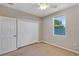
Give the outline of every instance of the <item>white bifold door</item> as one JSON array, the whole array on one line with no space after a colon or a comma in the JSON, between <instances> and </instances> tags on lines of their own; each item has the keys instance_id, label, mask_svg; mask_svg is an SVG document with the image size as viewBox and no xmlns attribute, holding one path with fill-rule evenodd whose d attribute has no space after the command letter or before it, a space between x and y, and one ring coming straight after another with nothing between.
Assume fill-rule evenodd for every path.
<instances>
[{"instance_id":1,"label":"white bifold door","mask_svg":"<svg viewBox=\"0 0 79 59\"><path fill-rule=\"evenodd\" d=\"M39 41L39 22L28 21L18 20L18 24L17 22L18 26L18 47L20 47L28 45Z\"/></svg>"},{"instance_id":2,"label":"white bifold door","mask_svg":"<svg viewBox=\"0 0 79 59\"><path fill-rule=\"evenodd\" d=\"M16 19L15 18L11 18L5 17L0 16L0 54L12 51L16 49Z\"/></svg>"}]
</instances>

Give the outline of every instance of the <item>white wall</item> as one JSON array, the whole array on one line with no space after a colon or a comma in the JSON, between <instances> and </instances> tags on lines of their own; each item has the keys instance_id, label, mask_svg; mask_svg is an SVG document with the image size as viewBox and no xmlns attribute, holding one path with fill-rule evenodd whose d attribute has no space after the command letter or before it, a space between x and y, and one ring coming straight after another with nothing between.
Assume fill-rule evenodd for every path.
<instances>
[{"instance_id":1,"label":"white wall","mask_svg":"<svg viewBox=\"0 0 79 59\"><path fill-rule=\"evenodd\" d=\"M25 12L24 12L14 9L0 5L0 16L12 17L13 19L13 17L16 18L21 18L28 19L37 20L41 19L39 17L29 14Z\"/></svg>"},{"instance_id":2,"label":"white wall","mask_svg":"<svg viewBox=\"0 0 79 59\"><path fill-rule=\"evenodd\" d=\"M57 12L43 19L43 41L50 43L48 44L53 44L66 48L77 51L79 51L79 26L78 28L79 24L79 5L77 6L75 6L71 8ZM66 35L64 36L54 36L52 32L53 29L52 24L52 20L54 19L51 19L55 16L61 16L62 15L66 16Z\"/></svg>"}]
</instances>

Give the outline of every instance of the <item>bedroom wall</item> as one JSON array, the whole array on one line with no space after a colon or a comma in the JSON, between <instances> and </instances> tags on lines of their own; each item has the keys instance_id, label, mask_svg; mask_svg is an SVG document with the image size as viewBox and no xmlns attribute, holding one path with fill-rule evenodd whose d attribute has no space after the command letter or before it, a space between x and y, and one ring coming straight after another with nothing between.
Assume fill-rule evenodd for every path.
<instances>
[{"instance_id":1,"label":"bedroom wall","mask_svg":"<svg viewBox=\"0 0 79 59\"><path fill-rule=\"evenodd\" d=\"M50 44L55 45L66 48L71 50L78 51L79 53L79 5L75 6L74 6L70 8L60 11L48 16L43 19L43 41ZM62 15L66 16L66 35L64 36L54 36L52 30L53 32L53 25L52 27L53 22L52 24L53 18L55 16L61 16Z\"/></svg>"}]
</instances>

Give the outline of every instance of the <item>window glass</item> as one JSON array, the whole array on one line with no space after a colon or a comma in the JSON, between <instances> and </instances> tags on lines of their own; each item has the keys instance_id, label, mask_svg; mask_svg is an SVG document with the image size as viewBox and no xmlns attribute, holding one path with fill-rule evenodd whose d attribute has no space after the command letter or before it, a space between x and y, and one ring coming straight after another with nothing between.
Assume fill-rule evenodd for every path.
<instances>
[{"instance_id":1,"label":"window glass","mask_svg":"<svg viewBox=\"0 0 79 59\"><path fill-rule=\"evenodd\" d=\"M54 20L54 35L65 35L65 29L66 25L65 27L66 23L66 19L65 16L57 16L59 17L55 17Z\"/></svg>"}]
</instances>

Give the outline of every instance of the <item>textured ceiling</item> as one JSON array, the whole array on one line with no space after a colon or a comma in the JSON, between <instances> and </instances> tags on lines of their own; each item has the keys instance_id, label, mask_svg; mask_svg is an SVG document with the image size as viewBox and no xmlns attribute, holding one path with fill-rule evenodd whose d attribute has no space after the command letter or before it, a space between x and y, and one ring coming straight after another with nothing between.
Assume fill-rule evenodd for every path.
<instances>
[{"instance_id":1,"label":"textured ceiling","mask_svg":"<svg viewBox=\"0 0 79 59\"><path fill-rule=\"evenodd\" d=\"M11 4L3 3L5 4L0 4L14 9L15 9L28 13L39 17L43 17L49 15L58 11L63 10L65 9L73 6L77 4L75 3L48 3L49 6L48 9L44 10L40 10L38 7L38 4L36 3L17 3ZM56 8L52 7L54 6L58 6Z\"/></svg>"}]
</instances>

